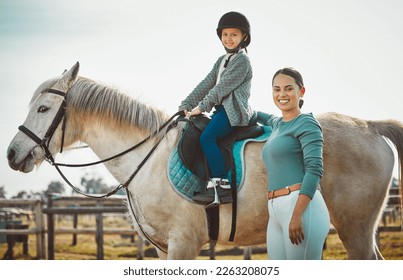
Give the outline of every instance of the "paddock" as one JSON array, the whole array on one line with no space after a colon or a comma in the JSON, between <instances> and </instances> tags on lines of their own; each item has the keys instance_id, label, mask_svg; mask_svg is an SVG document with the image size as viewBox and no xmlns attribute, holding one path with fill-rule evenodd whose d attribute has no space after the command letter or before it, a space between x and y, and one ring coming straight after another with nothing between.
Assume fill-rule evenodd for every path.
<instances>
[{"instance_id":1,"label":"paddock","mask_svg":"<svg viewBox=\"0 0 403 280\"><path fill-rule=\"evenodd\" d=\"M105 236L129 239L131 241L123 245L136 249L136 253L129 256L137 260L157 258L153 248L138 235L132 228L127 217L126 197L114 196L107 199L97 200L86 198L82 196L61 196L53 195L48 197L48 201L13 199L0 199L0 212L6 209L25 209L19 217L13 216L12 220L21 220L30 227L23 229L0 229L0 236L26 236L35 235L36 253L32 258L37 259L59 259L55 251L55 246L62 235L71 237L70 247L78 246L78 236L93 236L85 241L95 244L94 259L106 259L104 250L105 244ZM403 244L403 236L401 219L401 214L398 207L400 202L396 189L390 188L388 206L378 227L378 246L382 249L381 233L398 233L397 238L395 234L393 239L398 239ZM199 257L210 259L230 258L252 259L259 258L265 255L265 243L260 246L247 247L203 248ZM329 230L329 236L324 248L325 253L337 249L332 240L337 239L337 232L332 226ZM394 259L403 259L403 246L401 247L396 251L400 251L400 257L395 255ZM79 217L85 220L86 227L79 225ZM116 225L108 221L118 220L125 221ZM30 214L29 222L21 216ZM14 247L19 245L14 243Z\"/></svg>"}]
</instances>

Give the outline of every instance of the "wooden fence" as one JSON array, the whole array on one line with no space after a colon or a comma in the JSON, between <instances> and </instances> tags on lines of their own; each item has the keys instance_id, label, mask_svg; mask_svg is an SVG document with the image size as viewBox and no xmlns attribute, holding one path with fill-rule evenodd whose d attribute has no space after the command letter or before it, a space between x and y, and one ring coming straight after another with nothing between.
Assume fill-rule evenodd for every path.
<instances>
[{"instance_id":1,"label":"wooden fence","mask_svg":"<svg viewBox=\"0 0 403 280\"><path fill-rule=\"evenodd\" d=\"M24 235L26 236L32 234L36 234L36 243L37 259L45 259L45 225L43 215L43 205L42 201L38 200L34 200L14 199L10 200L6 199L0 199L0 208L9 207L27 207L33 209L32 214L34 217L34 222L35 226L33 228L21 229L0 229L0 234L3 234L7 236L14 235Z\"/></svg>"},{"instance_id":2,"label":"wooden fence","mask_svg":"<svg viewBox=\"0 0 403 280\"><path fill-rule=\"evenodd\" d=\"M97 259L104 259L103 243L105 234L113 234L130 235L134 236L137 233L131 228L116 229L104 228L103 221L103 214L108 213L119 213L123 214L127 212L127 207L125 206L122 198L115 197L104 200L96 200L83 197L75 197L49 196L46 206L41 200L4 199L0 199L0 208L9 207L33 208L32 214L34 217L34 227L29 229L0 229L0 235L3 234L10 238L10 236L14 236L35 234L37 243L36 250L36 258L41 259L55 259L55 235L60 234L73 234L73 244L76 239L77 234L86 234L95 235L97 246ZM96 224L95 228L85 228L83 229L77 228L77 219L78 215L95 215ZM55 228L55 215L69 215L73 216L73 228ZM138 236L137 246L139 250L137 256L138 260L143 258L143 240ZM45 248L47 244L47 251Z\"/></svg>"},{"instance_id":3,"label":"wooden fence","mask_svg":"<svg viewBox=\"0 0 403 280\"><path fill-rule=\"evenodd\" d=\"M82 197L56 197L49 196L47 204L47 208L43 208L43 213L47 215L48 253L48 259L55 259L54 251L55 237L56 234L72 234L75 236L78 234L94 234L97 246L97 259L104 259L104 252L103 248L104 242L104 235L107 234L136 235L135 231L131 228L123 229L116 229L104 228L103 218L103 214L110 213L118 213L122 214L127 213L127 208L124 204L124 198L113 197L106 199L98 200ZM77 215L95 215L96 224L95 229L77 229ZM55 215L72 215L74 218L74 224L73 228L63 228L55 229ZM139 235L137 244L138 250L137 259L143 259L143 241Z\"/></svg>"},{"instance_id":4,"label":"wooden fence","mask_svg":"<svg viewBox=\"0 0 403 280\"><path fill-rule=\"evenodd\" d=\"M16 207L18 206L33 209L32 213L34 217L34 227L27 229L0 229L0 234L11 235L25 235L36 234L36 241L37 259L55 259L55 234L73 234L73 243L76 238L77 234L88 234L95 235L95 239L97 244L97 259L104 259L104 252L103 247L105 234L111 234L132 235L134 239L136 232L131 228L124 229L118 228L104 228L103 214L108 213L127 213L127 208L125 205L125 197L116 197L100 200L91 199L80 196L77 197L49 196L46 207L42 201L38 200L30 200L14 199L10 200L4 199L0 199L0 209L4 207ZM378 228L378 232L385 231L401 231L401 226L386 226L386 217L393 218L399 210L398 206L400 202L398 195L392 192L390 195L389 205L382 221L385 224ZM95 215L96 227L91 229L81 229L77 228L77 219L78 215ZM55 228L55 215L69 215L73 216L73 228ZM139 235L136 235L138 248L137 259L144 259L143 245L143 241ZM251 246L244 248L244 259L250 259L252 253ZM210 249L210 260L215 258L214 249ZM335 229L330 229L330 234L336 233ZM45 250L45 240L47 236L47 250Z\"/></svg>"}]
</instances>

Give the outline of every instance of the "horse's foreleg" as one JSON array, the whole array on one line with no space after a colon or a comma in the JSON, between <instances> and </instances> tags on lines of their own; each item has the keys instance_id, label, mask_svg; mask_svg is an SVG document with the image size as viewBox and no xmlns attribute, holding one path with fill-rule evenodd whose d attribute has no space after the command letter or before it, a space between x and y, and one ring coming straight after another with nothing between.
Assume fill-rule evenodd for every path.
<instances>
[{"instance_id":1,"label":"horse's foreleg","mask_svg":"<svg viewBox=\"0 0 403 280\"><path fill-rule=\"evenodd\" d=\"M200 251L201 246L197 244L198 243L193 240L188 240L184 238L170 238L169 242L168 243L168 254L167 259L170 260L191 260L196 259Z\"/></svg>"},{"instance_id":2,"label":"horse's foreleg","mask_svg":"<svg viewBox=\"0 0 403 280\"><path fill-rule=\"evenodd\" d=\"M164 252L160 250L157 248L156 249L157 253L160 260L167 260L168 255Z\"/></svg>"}]
</instances>

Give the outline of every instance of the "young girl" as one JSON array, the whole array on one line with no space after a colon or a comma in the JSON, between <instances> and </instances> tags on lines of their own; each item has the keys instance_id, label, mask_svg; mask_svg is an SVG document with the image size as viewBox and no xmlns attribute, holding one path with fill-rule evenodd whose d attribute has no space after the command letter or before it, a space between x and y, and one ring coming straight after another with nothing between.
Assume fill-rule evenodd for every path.
<instances>
[{"instance_id":1,"label":"young girl","mask_svg":"<svg viewBox=\"0 0 403 280\"><path fill-rule=\"evenodd\" d=\"M302 114L300 109L303 103L302 97L306 93L302 77L299 72L291 68L285 68L276 72L272 81L273 102L282 111L282 118L259 112L258 121L273 128L272 133L264 147L262 153L267 170L268 178L268 201L269 219L267 231L267 250L269 259L321 259L323 246L329 230L330 222L328 210L321 194L317 189L323 172L323 139L322 130L319 124L312 114Z\"/></svg>"},{"instance_id":2,"label":"young girl","mask_svg":"<svg viewBox=\"0 0 403 280\"><path fill-rule=\"evenodd\" d=\"M199 194L194 197L195 201L207 204L212 202L217 194L221 203L230 203L232 200L229 181L225 170L224 160L218 147L217 142L229 134L236 126L247 126L253 114L253 112L248 102L250 94L252 71L249 59L245 50L251 40L249 22L245 16L237 12L230 12L223 15L219 21L217 29L217 34L221 41L227 53L219 58L210 72L179 106L179 111L183 111L188 117L210 111L215 107L215 111L210 122L200 137L201 146L206 158L210 173L211 180L207 184L206 191Z\"/></svg>"}]
</instances>

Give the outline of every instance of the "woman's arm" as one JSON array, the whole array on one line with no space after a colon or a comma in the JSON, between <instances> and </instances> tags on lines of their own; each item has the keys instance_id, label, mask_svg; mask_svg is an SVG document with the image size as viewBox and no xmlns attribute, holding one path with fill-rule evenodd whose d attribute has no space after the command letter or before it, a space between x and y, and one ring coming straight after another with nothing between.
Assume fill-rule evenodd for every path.
<instances>
[{"instance_id":1,"label":"woman's arm","mask_svg":"<svg viewBox=\"0 0 403 280\"><path fill-rule=\"evenodd\" d=\"M278 117L271 114L265 113L266 112L257 111L257 122L262 125L267 126L273 126L275 121L278 120Z\"/></svg>"},{"instance_id":2,"label":"woman's arm","mask_svg":"<svg viewBox=\"0 0 403 280\"><path fill-rule=\"evenodd\" d=\"M300 244L304 238L302 216L313 197L319 184L319 182L323 172L323 159L322 155L323 149L323 136L321 128L318 122L312 116L308 116L301 127L303 132L298 137L300 141L303 154L304 166L305 173L302 184L299 196L293 211L292 217L289 226L289 237L292 243L296 245Z\"/></svg>"}]
</instances>

